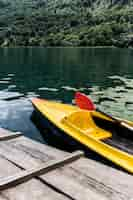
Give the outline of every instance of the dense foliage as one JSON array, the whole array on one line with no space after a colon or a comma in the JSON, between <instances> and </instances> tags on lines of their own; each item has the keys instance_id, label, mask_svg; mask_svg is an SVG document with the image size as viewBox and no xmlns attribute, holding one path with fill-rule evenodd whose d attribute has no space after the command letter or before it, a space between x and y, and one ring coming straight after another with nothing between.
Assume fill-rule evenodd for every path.
<instances>
[{"instance_id":1,"label":"dense foliage","mask_svg":"<svg viewBox=\"0 0 133 200\"><path fill-rule=\"evenodd\" d=\"M106 46L129 47L133 47L133 7L129 5L129 1L127 5L120 4L116 4L112 6L113 1L107 1L111 3L107 6L103 5L100 7L95 8L97 4L91 5L91 1L87 0L72 1L68 3L69 2L54 5L47 2L47 8L46 5L46 1L42 0L34 1L37 3L33 3L21 7L16 11L9 1L1 1L0 2L0 45L4 47L9 46L76 46ZM9 13L5 15L4 11ZM54 3L54 0L50 1Z\"/></svg>"}]
</instances>

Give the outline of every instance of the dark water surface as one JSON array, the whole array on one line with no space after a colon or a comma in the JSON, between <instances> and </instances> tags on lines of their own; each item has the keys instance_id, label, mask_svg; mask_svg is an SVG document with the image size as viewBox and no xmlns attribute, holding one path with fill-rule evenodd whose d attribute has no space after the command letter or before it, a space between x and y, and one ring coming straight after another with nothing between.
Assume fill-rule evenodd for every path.
<instances>
[{"instance_id":1,"label":"dark water surface","mask_svg":"<svg viewBox=\"0 0 133 200\"><path fill-rule=\"evenodd\" d=\"M72 103L72 101L75 91L79 90L91 96L95 103L100 107L108 112L118 116L133 120L133 50L128 49L102 48L12 48L10 49L6 48L4 49L0 49L0 91L4 92L6 96L8 92L18 92L24 94L24 98L18 100L6 101L0 100L0 126L13 130L22 131L26 135L35 139L43 141L39 132L33 123L31 122L30 117L33 109L31 104L28 100L29 97L37 96L54 100L59 100L66 103Z\"/></svg>"}]
</instances>

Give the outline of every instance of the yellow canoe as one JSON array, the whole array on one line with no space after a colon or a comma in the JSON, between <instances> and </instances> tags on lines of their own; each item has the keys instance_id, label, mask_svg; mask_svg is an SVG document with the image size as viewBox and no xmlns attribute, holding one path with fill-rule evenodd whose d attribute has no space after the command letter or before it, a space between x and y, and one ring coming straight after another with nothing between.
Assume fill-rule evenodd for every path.
<instances>
[{"instance_id":1,"label":"yellow canoe","mask_svg":"<svg viewBox=\"0 0 133 200\"><path fill-rule=\"evenodd\" d=\"M75 140L84 145L93 151L104 157L109 160L128 171L128 172L133 173L133 155L126 152L107 143L105 141L113 137L112 132L107 130L102 127L101 127L95 122L94 118L99 119L104 122L102 124L106 126L107 122L112 122L112 125L113 124L112 120L111 120L100 113L95 111L91 111L83 110L75 106L71 105L44 100L36 98L34 98L33 100L32 98L32 103L35 108L42 116L48 120L56 127L60 130L64 132ZM130 125L133 125L133 123L129 122Z\"/></svg>"}]
</instances>

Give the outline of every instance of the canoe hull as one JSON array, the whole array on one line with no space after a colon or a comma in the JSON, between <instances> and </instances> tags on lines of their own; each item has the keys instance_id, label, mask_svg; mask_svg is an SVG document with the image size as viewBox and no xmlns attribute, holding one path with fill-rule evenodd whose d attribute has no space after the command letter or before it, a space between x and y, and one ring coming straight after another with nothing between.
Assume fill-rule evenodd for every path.
<instances>
[{"instance_id":1,"label":"canoe hull","mask_svg":"<svg viewBox=\"0 0 133 200\"><path fill-rule=\"evenodd\" d=\"M46 128L47 126L51 132L50 135L51 137L51 134L57 135L62 138L62 143L65 139L65 142L69 140L70 141L68 142L73 141L72 143L77 146L83 146L94 152L101 157L105 158L121 167L131 173L133 173L133 155L131 154L126 153L126 152L105 143L104 140L105 140L112 137L112 133L103 129L102 127L102 129L96 125L93 119L93 116L97 116L98 118L105 119L105 116L102 116L100 113L94 112L85 111L80 109L80 111L77 107L64 104L38 99L36 99L32 101L36 111L38 111L42 118L45 119L45 123L43 120L43 124ZM111 119L106 119L107 123Z\"/></svg>"},{"instance_id":2,"label":"canoe hull","mask_svg":"<svg viewBox=\"0 0 133 200\"><path fill-rule=\"evenodd\" d=\"M81 150L84 151L85 155L90 158L91 158L94 160L99 161L110 166L114 167L118 169L121 169L121 167L117 166L111 161L107 159L96 153L84 145L74 139L70 136L65 133L65 132L61 130L47 119L47 118L43 116L41 112L35 107L34 107L35 109L32 117L32 121L35 123L46 143L60 149L65 151L72 152L77 150Z\"/></svg>"},{"instance_id":3,"label":"canoe hull","mask_svg":"<svg viewBox=\"0 0 133 200\"><path fill-rule=\"evenodd\" d=\"M60 147L60 148L65 150L72 151L80 149L82 145L71 137L72 136L67 135L64 131L61 130L55 125L51 122L44 116L42 114L36 107L33 115L33 119L32 119L35 123L39 129L42 135L47 142L48 139L48 143L52 141L54 145Z\"/></svg>"}]
</instances>

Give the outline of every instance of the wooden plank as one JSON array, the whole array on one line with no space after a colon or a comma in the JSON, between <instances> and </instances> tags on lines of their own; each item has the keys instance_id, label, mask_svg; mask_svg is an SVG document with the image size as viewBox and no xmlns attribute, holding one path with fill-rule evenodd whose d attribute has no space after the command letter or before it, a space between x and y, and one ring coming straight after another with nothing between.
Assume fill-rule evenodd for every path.
<instances>
[{"instance_id":1,"label":"wooden plank","mask_svg":"<svg viewBox=\"0 0 133 200\"><path fill-rule=\"evenodd\" d=\"M7 189L10 187L14 186L18 184L26 181L34 177L34 176L38 176L42 174L48 173L50 171L63 166L72 162L78 159L82 156L84 155L84 153L79 151L78 151L76 152L75 152L66 157L56 161L49 161L48 163L44 164L41 166L35 169L33 169L25 170L21 172L16 174L17 175L10 176L0 180L0 190Z\"/></svg>"},{"instance_id":2,"label":"wooden plank","mask_svg":"<svg viewBox=\"0 0 133 200\"><path fill-rule=\"evenodd\" d=\"M72 198L76 200L89 200L87 199L94 200L108 200L108 198L103 194L105 193L101 193L98 191L93 190L92 188L88 186L89 187L84 187L84 183L83 185L82 182L77 181L76 178L68 176L62 171L63 169L59 170L55 170L50 172L50 173L43 175L40 178L45 182L43 183L47 184L52 187L58 188L59 191L69 195ZM80 177L80 174L76 173L78 174L75 175Z\"/></svg>"},{"instance_id":3,"label":"wooden plank","mask_svg":"<svg viewBox=\"0 0 133 200\"><path fill-rule=\"evenodd\" d=\"M86 199L88 200L88 196L91 195L91 197L93 200L97 200L99 197L99 199L103 199L105 200L105 199L102 195L98 194L95 192L94 192L88 188L87 190L78 183L75 182L75 179L71 179L66 177L59 173L60 174L58 174L54 176L53 175L54 179L58 179L59 180L61 184L56 186L55 184L50 181L45 180L48 178L44 178L40 177L40 181L41 181L46 184L53 189L57 191L67 197L70 197L71 200L74 199L79 200L80 198L81 200L84 192L84 197L86 196L85 200ZM24 164L26 165L24 166L29 166L28 168L30 167L31 169L31 166L29 162L28 162ZM7 149L8 152L10 150L8 149ZM79 174L76 175L79 176ZM63 186L66 185L65 187ZM9 148L9 146L7 147Z\"/></svg>"},{"instance_id":4,"label":"wooden plank","mask_svg":"<svg viewBox=\"0 0 133 200\"><path fill-rule=\"evenodd\" d=\"M88 199L89 194L91 193L91 199L98 199L98 194L101 199L107 199L111 200L114 199L129 200L133 195L133 176L129 175L97 162L93 161L89 159L85 159L81 158L81 159L72 163L67 165L67 167L63 167L58 170L51 171L51 172L46 174L39 177L39 179L50 187L62 193L64 193L71 197L71 199L74 198L78 200L81 199L81 194L84 194L84 200ZM25 169L29 169L32 167L38 167L42 163L44 163L55 158L59 158L61 155L65 155L65 153L57 150L46 145L40 144L22 136L22 137L8 141L5 141L0 144L0 155L3 155L10 160ZM74 193L72 189L72 188L74 188Z\"/></svg>"},{"instance_id":5,"label":"wooden plank","mask_svg":"<svg viewBox=\"0 0 133 200\"><path fill-rule=\"evenodd\" d=\"M68 165L66 169L65 166L62 171L63 174L66 174L67 177L74 177L75 181L80 182L85 186L83 187L89 187L93 189L94 191L98 191L108 197L108 199L131 199L133 196L133 189L132 191L133 185L133 176L131 175L118 170L107 165L102 164L99 162L89 159L82 158L82 159L76 161L71 164ZM80 177L75 175L80 174Z\"/></svg>"},{"instance_id":6,"label":"wooden plank","mask_svg":"<svg viewBox=\"0 0 133 200\"><path fill-rule=\"evenodd\" d=\"M68 165L61 168L61 170L57 169L51 172L41 176L41 180L42 179L48 184L54 186L54 184L57 188L61 188L62 191L64 191L70 195L75 199L81 200L80 199L88 200L88 196L92 199L106 199L110 200L114 199L121 200L127 200L132 199L133 195L133 176L130 175L117 170L97 162L92 160L89 160L82 158Z\"/></svg>"},{"instance_id":7,"label":"wooden plank","mask_svg":"<svg viewBox=\"0 0 133 200\"><path fill-rule=\"evenodd\" d=\"M14 165L14 164L4 157L4 155L0 155L0 180L4 178L4 177L11 176L13 174L19 173L21 170L21 169Z\"/></svg>"},{"instance_id":8,"label":"wooden plank","mask_svg":"<svg viewBox=\"0 0 133 200\"><path fill-rule=\"evenodd\" d=\"M45 200L71 200L63 194L58 193L60 192L55 191L43 183L41 181L34 178L26 182L18 185L14 187L0 192L0 200L6 200L4 199L13 200L17 199L22 200L26 199L39 200L37 199L43 200L45 197ZM4 155L0 155L0 179L2 179L7 176L10 176L17 173L21 173L22 170L15 165L9 160L4 157Z\"/></svg>"},{"instance_id":9,"label":"wooden plank","mask_svg":"<svg viewBox=\"0 0 133 200\"><path fill-rule=\"evenodd\" d=\"M0 141L4 141L4 140L10 140L10 139L13 139L22 136L23 134L19 132L16 132L16 133L9 133L9 134L4 134L3 132L2 133L0 132ZM1 128L0 128L1 129ZM1 131L1 130L0 131Z\"/></svg>"},{"instance_id":10,"label":"wooden plank","mask_svg":"<svg viewBox=\"0 0 133 200\"><path fill-rule=\"evenodd\" d=\"M27 151L37 155L39 151L42 155L46 155L45 154L52 159L59 158L62 156L68 155L68 152L63 151L51 146L47 145L48 144L43 144L29 138L25 137L21 137L21 138L14 139L13 141L9 141L9 145L13 143L13 146L16 148L21 150L22 151L28 150ZM8 141L6 142L7 144L8 142ZM41 156L40 154L39 156Z\"/></svg>"},{"instance_id":11,"label":"wooden plank","mask_svg":"<svg viewBox=\"0 0 133 200\"><path fill-rule=\"evenodd\" d=\"M0 135L7 135L14 134L14 132L8 130L1 127L0 128Z\"/></svg>"},{"instance_id":12,"label":"wooden plank","mask_svg":"<svg viewBox=\"0 0 133 200\"><path fill-rule=\"evenodd\" d=\"M73 200L63 194L60 193L52 189L46 185L40 182L40 181L36 179L32 179L22 184L20 184L15 187L9 188L11 189L4 190L0 192L0 200L34 200Z\"/></svg>"},{"instance_id":13,"label":"wooden plank","mask_svg":"<svg viewBox=\"0 0 133 200\"><path fill-rule=\"evenodd\" d=\"M23 135L21 132L13 132L6 130L2 128L0 128L0 141L12 139L19 137Z\"/></svg>"},{"instance_id":14,"label":"wooden plank","mask_svg":"<svg viewBox=\"0 0 133 200\"><path fill-rule=\"evenodd\" d=\"M70 197L70 199L74 199L75 196L75 199L81 199L82 193L85 192L87 200L89 198L87 197L91 194L92 199L99 199L97 198L102 196L98 194L96 194L88 188L86 192L85 191L83 187L78 184L80 183L76 183L74 179L72 180L65 177L58 175L60 176L56 176L57 179L61 180L61 181L63 184L63 189L61 185L59 188L57 184L57 186L51 183L51 181L49 181L47 182L46 178L44 178L40 177L40 181L41 181L46 184L53 189L57 191L62 194L63 194L67 197ZM33 161L38 163L38 158L37 160L32 157L28 160L26 156L25 158L25 152L22 152L20 156L20 151L16 152L17 148L14 152L13 149L14 149L12 143L14 143L13 141L9 142L10 141L6 142L7 146L2 144L2 147L4 147L4 151L2 152L0 152L9 158L9 159L12 158L14 159L14 162L18 164L19 162L19 165L23 166L23 168L29 169L32 167L31 162L32 159ZM43 145L42 148L42 149L47 148L49 149L50 148L49 152L54 154L54 149L49 147L43 147L47 145ZM28 141L24 139L25 142L23 143L22 144L28 145L35 148L37 145L35 142L36 146L30 144L25 141ZM6 151L7 152L9 152L9 149L12 148L12 152L7 155ZM18 139L20 141L19 146L21 146L21 140L22 141L19 137L16 141L16 144ZM23 164L21 161L22 159L21 159L23 156ZM66 184L66 188L64 188L64 184ZM74 196L72 191L74 191L75 195ZM43 162L43 159L40 160ZM41 153L40 156L42 157ZM58 152L57 150L56 154ZM16 154L17 152L18 154L18 155ZM17 158L14 157L18 156L17 157ZM79 174L76 175L79 176ZM78 195L79 193L80 195L80 196ZM104 199L103 196L102 199ZM30 148L29 151L31 150ZM13 155L12 157L10 156ZM75 188L74 190L72 189ZM19 148L18 150L20 150ZM76 190L76 194L75 192ZM37 152L38 154L38 151Z\"/></svg>"},{"instance_id":15,"label":"wooden plank","mask_svg":"<svg viewBox=\"0 0 133 200\"><path fill-rule=\"evenodd\" d=\"M64 152L57 149L44 144L39 143L23 136L22 137L18 137L18 138L6 141L4 141L1 143L0 144L0 154L3 155L13 162L16 163L20 163L18 164L25 167L23 168L31 168L35 167L35 168L40 166L40 164L47 162L51 160L58 159L69 154L68 152Z\"/></svg>"}]
</instances>

